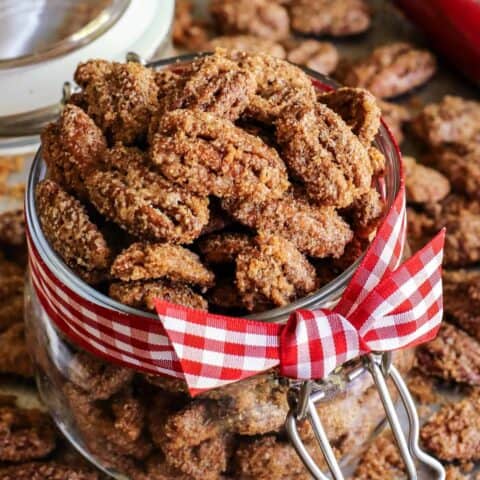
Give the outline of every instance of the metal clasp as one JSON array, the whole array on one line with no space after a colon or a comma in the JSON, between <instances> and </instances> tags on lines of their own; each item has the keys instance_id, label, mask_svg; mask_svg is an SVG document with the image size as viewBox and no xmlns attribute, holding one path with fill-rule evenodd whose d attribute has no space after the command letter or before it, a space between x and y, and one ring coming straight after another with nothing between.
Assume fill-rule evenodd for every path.
<instances>
[{"instance_id":1,"label":"metal clasp","mask_svg":"<svg viewBox=\"0 0 480 480\"><path fill-rule=\"evenodd\" d=\"M348 375L350 381L366 369L371 375L381 400L389 423L405 466L407 475L409 480L417 480L418 476L417 466L423 465L429 468L435 476L428 476L440 480L445 480L445 469L437 460L422 450L419 445L419 419L414 402L401 375L392 363L391 353L372 353L363 357L363 366ZM326 392L321 383L307 381L291 387L289 394L290 410L286 422L286 430L297 453L315 480L345 480L342 472L324 429L315 405L325 399ZM322 472L306 448L300 436L298 428L298 421L308 420L312 428L330 472L331 477ZM395 406L387 385L389 376L399 394L399 398L406 412L408 419L408 430L407 435L403 432Z\"/></svg>"}]
</instances>

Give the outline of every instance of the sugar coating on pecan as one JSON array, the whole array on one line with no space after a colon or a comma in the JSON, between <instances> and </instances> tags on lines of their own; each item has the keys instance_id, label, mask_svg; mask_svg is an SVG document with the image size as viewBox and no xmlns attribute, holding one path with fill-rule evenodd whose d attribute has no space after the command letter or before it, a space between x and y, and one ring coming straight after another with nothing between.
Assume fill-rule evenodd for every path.
<instances>
[{"instance_id":1,"label":"sugar coating on pecan","mask_svg":"<svg viewBox=\"0 0 480 480\"><path fill-rule=\"evenodd\" d=\"M25 218L23 209L19 209L15 210L7 211L0 214L0 244L17 247L24 246L26 242L25 231Z\"/></svg>"},{"instance_id":2,"label":"sugar coating on pecan","mask_svg":"<svg viewBox=\"0 0 480 480\"><path fill-rule=\"evenodd\" d=\"M449 320L457 325L472 336L478 341L480 341L480 319L479 315L480 309L480 273L476 271L457 270L459 271L444 271L443 277L444 297L444 310Z\"/></svg>"},{"instance_id":3,"label":"sugar coating on pecan","mask_svg":"<svg viewBox=\"0 0 480 480\"><path fill-rule=\"evenodd\" d=\"M213 194L219 197L251 198L261 200L268 198L279 198L287 188L289 184L285 166L276 151L267 145L259 138L249 134L228 121L204 112L184 110L177 110L164 115L160 122L159 133L155 135L152 147L152 161L166 177L191 191L201 194Z\"/></svg>"},{"instance_id":4,"label":"sugar coating on pecan","mask_svg":"<svg viewBox=\"0 0 480 480\"><path fill-rule=\"evenodd\" d=\"M480 200L480 142L472 142L463 144L452 144L437 148L432 151L429 157L429 161L437 168L447 176L454 190L473 199Z\"/></svg>"},{"instance_id":5,"label":"sugar coating on pecan","mask_svg":"<svg viewBox=\"0 0 480 480\"><path fill-rule=\"evenodd\" d=\"M143 140L146 136L149 120L157 105L158 88L155 80L155 76L152 70L137 63L130 62L125 64L100 60L91 60L79 65L76 70L74 78L78 85L82 88L81 103L85 105L88 114L102 130L112 143L120 141L127 145Z\"/></svg>"},{"instance_id":6,"label":"sugar coating on pecan","mask_svg":"<svg viewBox=\"0 0 480 480\"><path fill-rule=\"evenodd\" d=\"M393 135L398 144L402 144L404 137L403 131L402 129L404 124L411 119L411 114L405 106L381 100L377 100L377 103L381 110L382 114L382 118Z\"/></svg>"},{"instance_id":7,"label":"sugar coating on pecan","mask_svg":"<svg viewBox=\"0 0 480 480\"><path fill-rule=\"evenodd\" d=\"M287 10L276 2L268 0L212 0L209 9L217 27L222 33L229 34L243 33L272 40L276 40L284 38L289 35L289 18Z\"/></svg>"},{"instance_id":8,"label":"sugar coating on pecan","mask_svg":"<svg viewBox=\"0 0 480 480\"><path fill-rule=\"evenodd\" d=\"M317 35L324 34L335 36L342 36L356 34L360 33L368 29L371 23L371 12L367 3L363 0L292 0L290 6L291 23L292 29L300 33Z\"/></svg>"},{"instance_id":9,"label":"sugar coating on pecan","mask_svg":"<svg viewBox=\"0 0 480 480\"><path fill-rule=\"evenodd\" d=\"M196 293L188 286L181 283L174 283L164 280L157 280L153 281L117 282L111 284L109 288L109 296L114 299L124 304L132 307L150 311L155 311L155 300L158 299L196 309L207 310L208 306L207 302L201 295Z\"/></svg>"},{"instance_id":10,"label":"sugar coating on pecan","mask_svg":"<svg viewBox=\"0 0 480 480\"><path fill-rule=\"evenodd\" d=\"M235 50L253 53L261 53L284 59L286 56L285 48L279 43L268 38L262 38L252 35L226 35L213 38L209 41L207 50L214 50L217 48L221 48L229 50Z\"/></svg>"},{"instance_id":11,"label":"sugar coating on pecan","mask_svg":"<svg viewBox=\"0 0 480 480\"><path fill-rule=\"evenodd\" d=\"M106 167L90 175L86 181L89 198L98 211L136 237L180 243L189 243L199 236L203 228L208 222L208 198L197 196L179 188L153 170L148 164L146 154L135 148L118 145L106 154L105 159Z\"/></svg>"},{"instance_id":12,"label":"sugar coating on pecan","mask_svg":"<svg viewBox=\"0 0 480 480\"><path fill-rule=\"evenodd\" d=\"M235 51L228 54L242 67L254 73L257 83L257 90L246 110L244 116L269 124L279 118L285 109L295 103L299 103L312 106L315 102L315 89L310 78L299 68L283 60L266 55Z\"/></svg>"},{"instance_id":13,"label":"sugar coating on pecan","mask_svg":"<svg viewBox=\"0 0 480 480\"><path fill-rule=\"evenodd\" d=\"M292 175L304 183L309 196L318 203L340 207L346 207L370 188L373 173L369 152L338 114L322 103L317 103L315 107L303 105L296 105L288 109L276 122L276 133L278 142L282 147L283 157Z\"/></svg>"},{"instance_id":14,"label":"sugar coating on pecan","mask_svg":"<svg viewBox=\"0 0 480 480\"><path fill-rule=\"evenodd\" d=\"M290 242L282 237L271 235L259 235L255 240L256 245L245 250L236 258L236 283L247 309L252 310L258 302L263 303L270 302L277 306L283 306L295 299L305 295L316 289L317 285L315 270L302 253Z\"/></svg>"},{"instance_id":15,"label":"sugar coating on pecan","mask_svg":"<svg viewBox=\"0 0 480 480\"><path fill-rule=\"evenodd\" d=\"M257 89L257 85L254 73L242 67L224 55L224 51L220 49L213 54L199 59L189 64L178 78L169 95L164 95L160 100L159 112L160 118L165 112L177 109L185 109L203 111L234 121L243 113Z\"/></svg>"},{"instance_id":16,"label":"sugar coating on pecan","mask_svg":"<svg viewBox=\"0 0 480 480\"><path fill-rule=\"evenodd\" d=\"M125 281L150 280L165 278L174 282L178 282L206 287L212 286L214 279L213 273L206 268L195 253L181 246L161 243L142 243L138 242L133 244L117 256L112 264L111 273L113 277Z\"/></svg>"},{"instance_id":17,"label":"sugar coating on pecan","mask_svg":"<svg viewBox=\"0 0 480 480\"><path fill-rule=\"evenodd\" d=\"M16 264L7 260L0 258L0 332L5 330L15 323L23 321L24 285L24 271Z\"/></svg>"},{"instance_id":18,"label":"sugar coating on pecan","mask_svg":"<svg viewBox=\"0 0 480 480\"><path fill-rule=\"evenodd\" d=\"M199 250L204 260L210 264L218 264L233 263L238 255L246 248L248 248L252 243L249 235L242 233L226 233L212 234L201 239L198 244Z\"/></svg>"},{"instance_id":19,"label":"sugar coating on pecan","mask_svg":"<svg viewBox=\"0 0 480 480\"><path fill-rule=\"evenodd\" d=\"M38 459L45 457L53 451L56 445L56 433L52 421L48 415L36 409L23 409L13 406L0 406L0 460L7 462L25 462Z\"/></svg>"},{"instance_id":20,"label":"sugar coating on pecan","mask_svg":"<svg viewBox=\"0 0 480 480\"><path fill-rule=\"evenodd\" d=\"M323 42L311 39L291 43L293 44L287 44L288 51L286 59L295 64L305 66L313 70L326 75L330 74L336 69L339 59L338 51L333 43L329 42Z\"/></svg>"},{"instance_id":21,"label":"sugar coating on pecan","mask_svg":"<svg viewBox=\"0 0 480 480\"><path fill-rule=\"evenodd\" d=\"M368 147L374 140L380 127L380 122L381 112L376 99L371 93L362 88L343 87L331 92L325 93L318 95L318 101L326 105L340 116L358 137L362 144Z\"/></svg>"},{"instance_id":22,"label":"sugar coating on pecan","mask_svg":"<svg viewBox=\"0 0 480 480\"><path fill-rule=\"evenodd\" d=\"M397 446L391 432L382 432L371 444L361 458L354 475L355 480L381 480L397 478L404 478L406 473L404 464Z\"/></svg>"},{"instance_id":23,"label":"sugar coating on pecan","mask_svg":"<svg viewBox=\"0 0 480 480\"><path fill-rule=\"evenodd\" d=\"M86 196L84 181L87 175L96 169L101 161L107 146L105 138L92 119L79 107L72 105L66 105L57 121L48 125L42 133L41 137L42 143L42 154L48 168L49 177L68 191L82 197Z\"/></svg>"},{"instance_id":24,"label":"sugar coating on pecan","mask_svg":"<svg viewBox=\"0 0 480 480\"><path fill-rule=\"evenodd\" d=\"M405 174L405 185L407 197L407 201L413 203L434 203L443 200L450 192L450 183L448 178L435 169L425 166L416 162L414 157L403 156L403 163Z\"/></svg>"},{"instance_id":25,"label":"sugar coating on pecan","mask_svg":"<svg viewBox=\"0 0 480 480\"><path fill-rule=\"evenodd\" d=\"M76 199L65 191L56 183L50 180L44 180L37 185L35 194L37 213L45 236L55 251L59 254L66 264L87 281L92 279L92 274L105 272L110 265L112 252L99 228L91 221L84 206Z\"/></svg>"},{"instance_id":26,"label":"sugar coating on pecan","mask_svg":"<svg viewBox=\"0 0 480 480\"><path fill-rule=\"evenodd\" d=\"M227 468L227 463L229 456L229 442L216 420L216 407L213 403L198 401L190 404L180 411L168 416L159 426L162 434L155 437L166 456L167 463L196 480L204 479L213 480L218 478Z\"/></svg>"},{"instance_id":27,"label":"sugar coating on pecan","mask_svg":"<svg viewBox=\"0 0 480 480\"><path fill-rule=\"evenodd\" d=\"M397 42L375 48L371 54L365 58L351 64L342 64L337 73L338 79L347 86L365 88L379 98L388 98L397 96L407 92L425 83L432 77L436 70L436 61L433 55L426 50L418 49L407 43Z\"/></svg>"},{"instance_id":28,"label":"sugar coating on pecan","mask_svg":"<svg viewBox=\"0 0 480 480\"><path fill-rule=\"evenodd\" d=\"M351 221L352 227L359 238L368 238L376 229L379 225L385 211L385 203L376 188L370 188L367 192L356 199L346 213Z\"/></svg>"},{"instance_id":29,"label":"sugar coating on pecan","mask_svg":"<svg viewBox=\"0 0 480 480\"><path fill-rule=\"evenodd\" d=\"M433 146L437 146L446 143L459 143L480 142L480 102L465 99L461 97L447 95L440 102L428 105L412 121L412 131L427 144Z\"/></svg>"},{"instance_id":30,"label":"sugar coating on pecan","mask_svg":"<svg viewBox=\"0 0 480 480\"><path fill-rule=\"evenodd\" d=\"M463 400L447 404L434 414L421 429L420 436L425 448L441 460L467 462L480 460L480 396L478 391L474 391Z\"/></svg>"},{"instance_id":31,"label":"sugar coating on pecan","mask_svg":"<svg viewBox=\"0 0 480 480\"><path fill-rule=\"evenodd\" d=\"M294 192L286 195L280 199L267 202L257 203L248 201L240 202L224 202L224 206L235 219L247 226L268 234L282 236L292 243L303 253L311 256L320 258L328 256L338 257L342 255L346 244L351 241L353 234L351 228L333 207L318 206L309 202Z\"/></svg>"},{"instance_id":32,"label":"sugar coating on pecan","mask_svg":"<svg viewBox=\"0 0 480 480\"><path fill-rule=\"evenodd\" d=\"M34 371L29 351L27 347L25 336L25 326L23 322L19 322L12 325L0 334L0 373L7 374L11 374L26 378L33 378Z\"/></svg>"},{"instance_id":33,"label":"sugar coating on pecan","mask_svg":"<svg viewBox=\"0 0 480 480\"><path fill-rule=\"evenodd\" d=\"M417 363L419 368L426 374L438 377L448 382L453 381L453 382L469 384L475 386L480 385L480 343L466 333L452 325L444 322L436 338L420 347L417 351Z\"/></svg>"},{"instance_id":34,"label":"sugar coating on pecan","mask_svg":"<svg viewBox=\"0 0 480 480\"><path fill-rule=\"evenodd\" d=\"M36 462L0 467L0 478L3 480L87 480L98 480L99 476L96 472L59 464L56 462L46 462L44 463Z\"/></svg>"},{"instance_id":35,"label":"sugar coating on pecan","mask_svg":"<svg viewBox=\"0 0 480 480\"><path fill-rule=\"evenodd\" d=\"M98 400L106 400L129 384L133 378L134 374L132 370L116 366L102 361L85 352L78 352L73 357L69 365L69 380L77 387L85 392L91 399Z\"/></svg>"}]
</instances>

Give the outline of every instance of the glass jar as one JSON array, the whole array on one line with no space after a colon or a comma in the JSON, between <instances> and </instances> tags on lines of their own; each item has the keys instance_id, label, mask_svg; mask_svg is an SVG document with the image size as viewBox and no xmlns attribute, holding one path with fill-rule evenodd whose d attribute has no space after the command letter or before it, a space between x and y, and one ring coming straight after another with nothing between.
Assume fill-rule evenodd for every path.
<instances>
[{"instance_id":1,"label":"glass jar","mask_svg":"<svg viewBox=\"0 0 480 480\"><path fill-rule=\"evenodd\" d=\"M289 408L287 395L291 382L271 371L243 381L205 393L193 399L188 396L182 382L150 375L109 364L82 351L59 331L40 302L29 275L26 292L27 339L36 364L38 384L41 396L61 430L75 447L100 469L117 479L261 479L311 478L288 441L284 429L284 424ZM344 465L359 455L384 416L379 397L370 377L357 361L336 369L322 385L329 392L318 406L318 412L337 456L342 457ZM34 196L35 186L45 175L45 166L39 151L34 162L29 181L26 202L26 213L30 239L42 259L59 280L78 295L100 306L119 312L153 318L157 317L120 304L84 283L65 265L44 239L36 213ZM292 311L302 308L332 307L338 300L357 265L358 261L334 280L316 292L289 305L251 316L256 319L271 322L284 322ZM389 132L382 126L377 139L377 146L386 157L386 174L379 184L390 207L400 187L400 154ZM301 435L319 465L325 465L308 422L300 426ZM397 367L404 372L413 364L412 353L405 350L396 356ZM318 88L335 88L335 83L312 71L308 71ZM156 69L172 64L172 60L155 62Z\"/></svg>"}]
</instances>

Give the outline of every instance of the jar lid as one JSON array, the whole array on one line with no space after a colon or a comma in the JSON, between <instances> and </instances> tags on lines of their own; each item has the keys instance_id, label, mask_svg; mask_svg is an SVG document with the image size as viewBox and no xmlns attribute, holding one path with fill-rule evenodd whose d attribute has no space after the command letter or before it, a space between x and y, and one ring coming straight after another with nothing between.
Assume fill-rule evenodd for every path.
<instances>
[{"instance_id":1,"label":"jar lid","mask_svg":"<svg viewBox=\"0 0 480 480\"><path fill-rule=\"evenodd\" d=\"M174 15L174 0L21 0L0 0L0 87L2 94L0 105L0 154L19 153L34 149L38 144L38 135L44 125L57 116L63 83L70 80L78 63L93 58L101 58L124 61L127 52L133 51L146 58L151 57L160 46L169 43L169 35Z\"/></svg>"}]
</instances>

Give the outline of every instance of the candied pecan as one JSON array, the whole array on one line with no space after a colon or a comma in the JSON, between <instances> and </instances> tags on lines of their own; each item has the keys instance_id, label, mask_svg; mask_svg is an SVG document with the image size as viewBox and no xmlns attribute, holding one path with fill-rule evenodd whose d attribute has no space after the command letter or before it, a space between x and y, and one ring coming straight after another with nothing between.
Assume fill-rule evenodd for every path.
<instances>
[{"instance_id":1,"label":"candied pecan","mask_svg":"<svg viewBox=\"0 0 480 480\"><path fill-rule=\"evenodd\" d=\"M449 179L436 170L418 163L413 157L403 156L403 164L405 172L405 182L407 201L413 203L434 203L442 200L450 193L450 184Z\"/></svg>"},{"instance_id":2,"label":"candied pecan","mask_svg":"<svg viewBox=\"0 0 480 480\"><path fill-rule=\"evenodd\" d=\"M44 463L34 462L11 466L0 468L0 479L3 480L98 480L99 477L97 473L91 470L86 470L63 465L53 462Z\"/></svg>"},{"instance_id":3,"label":"candied pecan","mask_svg":"<svg viewBox=\"0 0 480 480\"><path fill-rule=\"evenodd\" d=\"M289 19L287 10L282 6L270 0L213 0L210 4L210 12L215 22L217 27L222 33L229 34L243 33L272 40L276 40L284 38L289 35Z\"/></svg>"},{"instance_id":4,"label":"candied pecan","mask_svg":"<svg viewBox=\"0 0 480 480\"><path fill-rule=\"evenodd\" d=\"M47 414L35 409L23 409L13 406L0 406L0 461L15 462L25 462L45 457L54 450L56 443L56 433L52 422Z\"/></svg>"},{"instance_id":5,"label":"candied pecan","mask_svg":"<svg viewBox=\"0 0 480 480\"><path fill-rule=\"evenodd\" d=\"M112 283L109 288L109 296L114 299L124 304L132 307L150 311L155 311L155 300L158 299L200 310L208 310L208 305L205 299L200 295L196 293L189 287L180 283L174 283L163 280L150 281L122 282Z\"/></svg>"},{"instance_id":6,"label":"candied pecan","mask_svg":"<svg viewBox=\"0 0 480 480\"><path fill-rule=\"evenodd\" d=\"M172 33L173 44L178 47L182 47L195 51L205 49L208 39L208 29L206 23L195 19L193 15L193 3L189 0L177 0L175 3L175 14Z\"/></svg>"},{"instance_id":7,"label":"candied pecan","mask_svg":"<svg viewBox=\"0 0 480 480\"><path fill-rule=\"evenodd\" d=\"M281 199L268 202L256 203L248 201L240 202L224 202L224 206L235 219L244 224L261 232L282 236L291 242L303 253L315 257L322 257L329 256L338 257L342 255L346 244L352 239L353 234L349 226L333 207L324 207L311 204L298 193L294 192L285 196Z\"/></svg>"},{"instance_id":8,"label":"candied pecan","mask_svg":"<svg viewBox=\"0 0 480 480\"><path fill-rule=\"evenodd\" d=\"M385 431L377 437L362 456L356 470L353 478L356 480L375 480L398 479L406 478L406 470L397 445L394 440L393 436L390 431Z\"/></svg>"},{"instance_id":9,"label":"candied pecan","mask_svg":"<svg viewBox=\"0 0 480 480\"><path fill-rule=\"evenodd\" d=\"M432 146L438 146L445 143L459 143L480 142L480 102L465 99L461 97L447 95L438 103L427 105L418 116L413 119L412 124L412 129L415 134L426 143Z\"/></svg>"},{"instance_id":10,"label":"candied pecan","mask_svg":"<svg viewBox=\"0 0 480 480\"><path fill-rule=\"evenodd\" d=\"M417 351L417 363L419 368L427 375L433 375L447 381L451 381L473 385L480 386L480 344L466 333L447 323L444 322L436 338L428 343L421 346Z\"/></svg>"},{"instance_id":11,"label":"candied pecan","mask_svg":"<svg viewBox=\"0 0 480 480\"><path fill-rule=\"evenodd\" d=\"M158 427L162 430L162 434L155 437L165 455L167 463L195 480L217 480L222 472L226 471L229 454L228 441L216 420L215 406L206 401L198 401L188 405L183 409L168 416L166 420L162 419Z\"/></svg>"},{"instance_id":12,"label":"candied pecan","mask_svg":"<svg viewBox=\"0 0 480 480\"><path fill-rule=\"evenodd\" d=\"M479 341L480 341L480 319L479 315L480 309L480 273L476 271L470 271L460 270L458 271L444 271L443 277L444 295L444 310L449 320L453 322Z\"/></svg>"},{"instance_id":13,"label":"candied pecan","mask_svg":"<svg viewBox=\"0 0 480 480\"><path fill-rule=\"evenodd\" d=\"M351 220L351 224L356 234L364 238L368 238L372 232L374 232L378 226L383 216L385 209L385 203L379 193L375 188L372 188L361 196L357 198L348 210L348 215Z\"/></svg>"},{"instance_id":14,"label":"candied pecan","mask_svg":"<svg viewBox=\"0 0 480 480\"><path fill-rule=\"evenodd\" d=\"M436 61L432 54L426 50L417 49L408 43L398 42L377 47L369 56L350 65L341 65L338 70L337 75L340 81L348 86L365 88L380 98L388 98L397 96L425 83L432 77L436 70Z\"/></svg>"},{"instance_id":15,"label":"candied pecan","mask_svg":"<svg viewBox=\"0 0 480 480\"><path fill-rule=\"evenodd\" d=\"M158 89L153 71L137 63L131 62L125 64L100 60L91 60L79 65L76 70L74 78L78 85L82 86L81 102L86 105L86 111L109 139L114 143L118 141L129 144L141 141L146 137L150 117L157 107L157 97Z\"/></svg>"},{"instance_id":16,"label":"candied pecan","mask_svg":"<svg viewBox=\"0 0 480 480\"><path fill-rule=\"evenodd\" d=\"M381 100L377 100L377 103L381 110L382 114L382 118L392 133L398 144L403 142L404 137L402 129L404 124L411 119L410 112L404 106Z\"/></svg>"},{"instance_id":17,"label":"candied pecan","mask_svg":"<svg viewBox=\"0 0 480 480\"><path fill-rule=\"evenodd\" d=\"M271 302L278 306L286 305L291 301L315 290L317 286L317 281L314 267L308 261L292 243L282 237L271 235L259 235L255 240L256 245L246 249L236 257L236 283L247 309L252 310L258 302L262 303Z\"/></svg>"},{"instance_id":18,"label":"candied pecan","mask_svg":"<svg viewBox=\"0 0 480 480\"><path fill-rule=\"evenodd\" d=\"M371 12L367 3L363 0L292 0L290 6L291 24L293 30L305 34L312 34L317 35L326 34L334 36L343 36L361 33L370 27L371 19Z\"/></svg>"},{"instance_id":19,"label":"candied pecan","mask_svg":"<svg viewBox=\"0 0 480 480\"><path fill-rule=\"evenodd\" d=\"M0 257L0 332L8 328L15 323L23 321L24 285L24 275L23 271L19 266Z\"/></svg>"},{"instance_id":20,"label":"candied pecan","mask_svg":"<svg viewBox=\"0 0 480 480\"><path fill-rule=\"evenodd\" d=\"M417 367L413 371L409 372L407 380L408 389L415 399L420 405L425 405L438 403L439 397L436 390L437 390L435 379L422 373Z\"/></svg>"},{"instance_id":21,"label":"candied pecan","mask_svg":"<svg viewBox=\"0 0 480 480\"><path fill-rule=\"evenodd\" d=\"M279 379L275 374L267 373L208 392L202 396L219 401L221 405L226 405L226 411L222 413L222 424L229 430L241 435L256 435L279 431L283 429L289 409L287 398L288 385L280 383Z\"/></svg>"},{"instance_id":22,"label":"candied pecan","mask_svg":"<svg viewBox=\"0 0 480 480\"><path fill-rule=\"evenodd\" d=\"M232 52L229 57L233 59L242 67L254 73L257 83L257 90L245 112L246 117L265 123L270 124L280 117L286 108L296 103L311 105L315 103L315 89L310 78L304 71L284 60L261 54L255 54L243 52Z\"/></svg>"},{"instance_id":23,"label":"candied pecan","mask_svg":"<svg viewBox=\"0 0 480 480\"><path fill-rule=\"evenodd\" d=\"M367 147L373 142L380 126L381 111L374 96L366 90L359 88L344 87L330 92L321 94L317 96L318 101L326 105L340 116L358 137L361 142Z\"/></svg>"},{"instance_id":24,"label":"candied pecan","mask_svg":"<svg viewBox=\"0 0 480 480\"><path fill-rule=\"evenodd\" d=\"M303 105L296 105L286 111L276 122L276 130L277 140L282 147L283 157L291 173L305 184L308 195L318 203L342 207L346 207L370 188L372 177L372 166L368 151L338 114L323 104L317 103L315 108Z\"/></svg>"},{"instance_id":25,"label":"candied pecan","mask_svg":"<svg viewBox=\"0 0 480 480\"><path fill-rule=\"evenodd\" d=\"M267 38L262 38L252 35L228 35L213 38L208 44L207 50L214 50L217 48L223 48L229 50L235 50L254 53L262 53L283 59L287 56L284 47L279 43Z\"/></svg>"},{"instance_id":26,"label":"candied pecan","mask_svg":"<svg viewBox=\"0 0 480 480\"><path fill-rule=\"evenodd\" d=\"M141 436L145 423L145 417L146 413L144 407L139 400L139 399L132 395L131 391L127 389L122 391L112 398L111 407L114 419L114 428L119 434L124 436L129 441L136 441Z\"/></svg>"},{"instance_id":27,"label":"candied pecan","mask_svg":"<svg viewBox=\"0 0 480 480\"><path fill-rule=\"evenodd\" d=\"M246 248L251 245L251 239L247 234L241 233L220 233L210 235L201 239L198 245L199 251L206 262L212 264L233 263L241 252Z\"/></svg>"},{"instance_id":28,"label":"candied pecan","mask_svg":"<svg viewBox=\"0 0 480 480\"><path fill-rule=\"evenodd\" d=\"M7 211L0 214L0 244L11 246L24 246L26 242L25 231L25 221L23 208L11 211Z\"/></svg>"},{"instance_id":29,"label":"candied pecan","mask_svg":"<svg viewBox=\"0 0 480 480\"><path fill-rule=\"evenodd\" d=\"M323 42L312 39L308 39L306 40L290 42L286 43L288 51L286 57L289 61L298 65L302 65L323 74L329 74L335 70L337 66L339 58L337 49L331 42Z\"/></svg>"},{"instance_id":30,"label":"candied pecan","mask_svg":"<svg viewBox=\"0 0 480 480\"><path fill-rule=\"evenodd\" d=\"M106 400L129 384L133 378L133 371L104 362L85 352L78 352L73 357L69 366L69 380L74 384L85 392L91 399Z\"/></svg>"},{"instance_id":31,"label":"candied pecan","mask_svg":"<svg viewBox=\"0 0 480 480\"><path fill-rule=\"evenodd\" d=\"M426 449L432 453L441 460L448 461L457 461L466 462L480 460L480 396L478 391L474 391L469 396L462 400L454 403L446 404L436 413L429 420L421 429L421 439Z\"/></svg>"},{"instance_id":32,"label":"candied pecan","mask_svg":"<svg viewBox=\"0 0 480 480\"><path fill-rule=\"evenodd\" d=\"M369 146L368 151L370 160L370 164L372 171L372 176L380 175L384 173L385 169L386 162L385 157L380 150L373 146Z\"/></svg>"},{"instance_id":33,"label":"candied pecan","mask_svg":"<svg viewBox=\"0 0 480 480\"><path fill-rule=\"evenodd\" d=\"M149 167L143 153L139 150L118 145L105 156L106 170L95 172L87 178L86 184L90 200L99 211L135 237L169 241L177 243L189 243L199 236L203 227L208 223L208 198L194 195L177 187Z\"/></svg>"},{"instance_id":34,"label":"candied pecan","mask_svg":"<svg viewBox=\"0 0 480 480\"><path fill-rule=\"evenodd\" d=\"M411 208L407 208L407 237L410 245L413 251L416 251L423 247L435 234L435 220L423 212L418 212Z\"/></svg>"},{"instance_id":35,"label":"candied pecan","mask_svg":"<svg viewBox=\"0 0 480 480\"><path fill-rule=\"evenodd\" d=\"M437 149L433 151L429 158L431 163L448 177L452 185L453 189L474 199L480 200L480 143L471 142L464 144L451 144Z\"/></svg>"},{"instance_id":36,"label":"candied pecan","mask_svg":"<svg viewBox=\"0 0 480 480\"><path fill-rule=\"evenodd\" d=\"M234 455L234 468L235 478L240 478L246 480L284 480L288 479L303 480L310 480L311 476L306 469L293 447L289 442L283 441L272 435L267 435L251 440L243 440L239 445ZM307 445L308 449L315 459L315 462L322 468L326 467L325 462L317 446L313 445Z\"/></svg>"},{"instance_id":37,"label":"candied pecan","mask_svg":"<svg viewBox=\"0 0 480 480\"><path fill-rule=\"evenodd\" d=\"M189 250L180 246L160 243L134 243L116 257L111 268L112 276L123 281L148 280L166 278L172 281L196 285L207 288L213 284L214 276L202 263L197 255Z\"/></svg>"},{"instance_id":38,"label":"candied pecan","mask_svg":"<svg viewBox=\"0 0 480 480\"><path fill-rule=\"evenodd\" d=\"M162 117L167 111L178 109L185 109L203 111L234 121L242 114L249 104L257 89L257 84L254 73L240 66L225 55L225 51L218 49L214 54L199 59L191 63L184 72L180 74L177 80L167 85L166 90L161 99L158 115ZM150 138L152 135L153 126L150 126ZM158 124L162 120L155 119L154 123Z\"/></svg>"},{"instance_id":39,"label":"candied pecan","mask_svg":"<svg viewBox=\"0 0 480 480\"><path fill-rule=\"evenodd\" d=\"M41 134L42 146L42 153L48 168L49 177L67 190L76 194L81 197L86 197L86 192L84 182L87 175L96 169L100 163L107 147L105 139L101 131L84 111L73 105L66 105L57 122L49 124Z\"/></svg>"},{"instance_id":40,"label":"candied pecan","mask_svg":"<svg viewBox=\"0 0 480 480\"><path fill-rule=\"evenodd\" d=\"M221 309L232 310L240 310L244 309L244 304L240 293L235 285L234 277L228 277L217 283L208 293L208 299L210 304ZM255 310L255 311L259 311L257 304ZM269 304L265 304L268 310Z\"/></svg>"},{"instance_id":41,"label":"candied pecan","mask_svg":"<svg viewBox=\"0 0 480 480\"><path fill-rule=\"evenodd\" d=\"M260 200L280 197L289 185L285 166L276 151L265 144L261 139L249 134L225 120L204 112L196 112L185 110L177 110L164 115L160 122L159 133L155 136L152 148L152 160L167 178L199 194L213 194L220 197L248 198Z\"/></svg>"},{"instance_id":42,"label":"candied pecan","mask_svg":"<svg viewBox=\"0 0 480 480\"><path fill-rule=\"evenodd\" d=\"M27 378L33 378L33 367L25 339L25 324L22 322L13 325L0 334L0 373L12 374Z\"/></svg>"},{"instance_id":43,"label":"candied pecan","mask_svg":"<svg viewBox=\"0 0 480 480\"><path fill-rule=\"evenodd\" d=\"M100 278L105 275L111 261L112 253L103 235L95 224L91 222L83 205L77 200L66 192L56 183L50 180L45 180L36 185L36 206L39 219L45 236L53 248L70 268L86 281L91 280L91 273L98 273Z\"/></svg>"}]
</instances>

